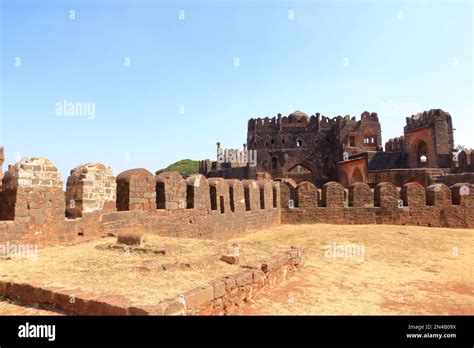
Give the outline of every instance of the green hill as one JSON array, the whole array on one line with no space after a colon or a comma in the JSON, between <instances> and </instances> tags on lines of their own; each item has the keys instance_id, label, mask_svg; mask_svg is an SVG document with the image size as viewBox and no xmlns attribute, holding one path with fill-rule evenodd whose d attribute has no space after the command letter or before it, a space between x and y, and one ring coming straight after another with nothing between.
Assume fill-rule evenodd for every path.
<instances>
[{"instance_id":1,"label":"green hill","mask_svg":"<svg viewBox=\"0 0 474 348\"><path fill-rule=\"evenodd\" d=\"M185 178L191 175L191 174L195 174L199 173L199 161L188 159L184 159L171 164L167 167L156 171L156 174L159 174L163 172L170 171L177 171Z\"/></svg>"}]
</instances>

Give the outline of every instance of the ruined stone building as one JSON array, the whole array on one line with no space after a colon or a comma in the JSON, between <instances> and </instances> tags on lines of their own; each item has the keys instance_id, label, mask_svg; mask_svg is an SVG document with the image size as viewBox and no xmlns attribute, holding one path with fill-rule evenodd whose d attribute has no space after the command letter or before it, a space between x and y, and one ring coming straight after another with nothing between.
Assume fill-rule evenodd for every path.
<instances>
[{"instance_id":1,"label":"ruined stone building","mask_svg":"<svg viewBox=\"0 0 474 348\"><path fill-rule=\"evenodd\" d=\"M222 150L218 143L218 160L213 162L209 160L201 161L200 172L208 177L219 176L227 178L252 179L270 178L275 179L292 179L296 183L308 181L320 186L330 181L338 181L347 187L356 182L364 182L373 186L377 183L387 181L399 186L409 182L417 182L425 186L439 182L450 184L461 181L466 182L474 182L474 153L454 153L454 143L452 119L450 114L440 109L433 109L407 118L403 136L390 140L382 147L381 125L377 113L363 112L359 120L350 116L329 118L318 114L311 116L297 110L286 117L278 113L278 117L250 119L248 123L247 143L242 151L249 159L253 154L254 163L243 162L239 150ZM222 160L222 153L231 155ZM233 157L240 160L232 161Z\"/></svg>"}]
</instances>

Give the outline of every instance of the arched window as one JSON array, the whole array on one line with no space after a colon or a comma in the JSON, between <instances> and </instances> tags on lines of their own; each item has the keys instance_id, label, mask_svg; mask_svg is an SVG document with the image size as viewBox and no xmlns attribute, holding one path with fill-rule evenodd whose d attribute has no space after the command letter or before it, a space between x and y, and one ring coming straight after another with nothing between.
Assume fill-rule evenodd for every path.
<instances>
[{"instance_id":1,"label":"arched window","mask_svg":"<svg viewBox=\"0 0 474 348\"><path fill-rule=\"evenodd\" d=\"M273 170L277 169L277 159L276 157L272 157L271 162L271 169Z\"/></svg>"},{"instance_id":2,"label":"arched window","mask_svg":"<svg viewBox=\"0 0 474 348\"><path fill-rule=\"evenodd\" d=\"M427 155L428 149L426 142L422 141L420 141L416 148L417 163L418 167L427 167L428 157Z\"/></svg>"},{"instance_id":3,"label":"arched window","mask_svg":"<svg viewBox=\"0 0 474 348\"><path fill-rule=\"evenodd\" d=\"M300 138L297 138L296 142L296 146L299 147L301 147L303 144L303 139L299 137Z\"/></svg>"}]
</instances>

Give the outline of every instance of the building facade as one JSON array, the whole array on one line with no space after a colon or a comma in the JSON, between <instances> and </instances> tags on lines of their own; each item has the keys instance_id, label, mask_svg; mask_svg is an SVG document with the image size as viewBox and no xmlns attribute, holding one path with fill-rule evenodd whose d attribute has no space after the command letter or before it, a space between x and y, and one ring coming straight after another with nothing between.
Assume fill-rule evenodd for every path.
<instances>
[{"instance_id":1,"label":"building facade","mask_svg":"<svg viewBox=\"0 0 474 348\"><path fill-rule=\"evenodd\" d=\"M303 112L296 111L287 116L278 115L272 118L252 118L248 122L247 144L244 144L244 150L222 150L218 142L217 161L201 161L200 172L207 176L222 176L227 178L254 179L270 178L275 179L290 179L296 183L308 181L320 186L330 181L339 181L346 187L356 182L364 182L374 185L382 181L390 181L397 185L402 185L407 182L417 182L425 186L435 182L441 182L449 175L461 172L472 172L473 166L471 159L473 154L465 153L460 156L467 159L463 163L459 162L454 147L453 127L451 115L440 109L433 109L406 118L403 136L388 141L383 149L381 126L377 113L364 111L359 119L349 116L326 117L319 114L309 116ZM256 161L250 163L243 161L241 156L238 161L222 161L222 153L251 153ZM474 180L468 174L467 181Z\"/></svg>"}]
</instances>

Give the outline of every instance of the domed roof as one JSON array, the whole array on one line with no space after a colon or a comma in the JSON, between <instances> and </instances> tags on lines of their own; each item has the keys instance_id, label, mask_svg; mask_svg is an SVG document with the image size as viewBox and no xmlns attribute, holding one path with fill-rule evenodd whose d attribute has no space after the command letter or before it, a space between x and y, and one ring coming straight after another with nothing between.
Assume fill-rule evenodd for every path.
<instances>
[{"instance_id":1,"label":"domed roof","mask_svg":"<svg viewBox=\"0 0 474 348\"><path fill-rule=\"evenodd\" d=\"M303 112L299 111L295 111L289 115L288 118L290 123L305 123L309 122L309 118L307 114Z\"/></svg>"}]
</instances>

